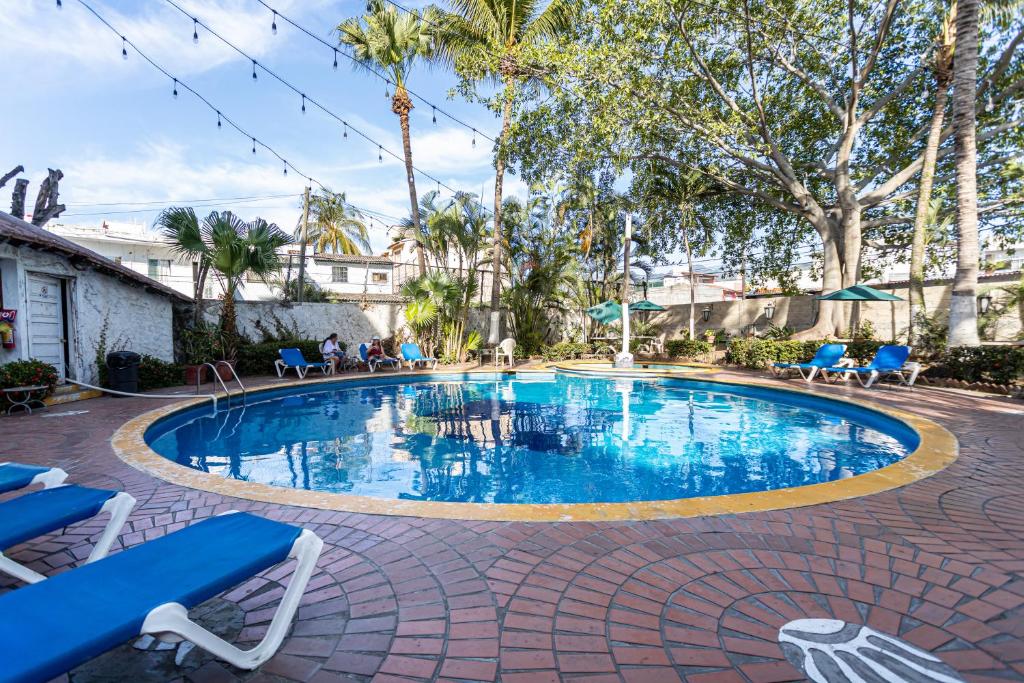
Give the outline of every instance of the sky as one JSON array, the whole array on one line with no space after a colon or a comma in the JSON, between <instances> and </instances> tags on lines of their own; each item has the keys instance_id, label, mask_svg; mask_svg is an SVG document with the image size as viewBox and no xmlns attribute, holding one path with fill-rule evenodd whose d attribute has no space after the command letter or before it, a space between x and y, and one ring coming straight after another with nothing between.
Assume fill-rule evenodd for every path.
<instances>
[{"instance_id":1,"label":"sky","mask_svg":"<svg viewBox=\"0 0 1024 683\"><path fill-rule=\"evenodd\" d=\"M216 113L180 86L174 98L172 82L129 47L127 60L121 57L122 40L76 0L17 0L0 0L0 70L6 101L0 113L0 174L24 164L29 210L48 167L62 169L61 201L68 207L60 223L141 222L151 226L161 208L171 205L194 205L201 216L214 209L233 210L247 220L260 215L290 232L298 222L305 179L259 146L254 156L251 141L225 124L218 130ZM84 0L155 62L301 170L376 216L371 227L371 243L377 252L391 242L386 226L410 212L404 165L384 152L380 164L377 146L351 133L344 139L342 125L310 104L301 113L301 97L260 70L253 82L251 62L199 26L198 45L192 39L193 21L164 0ZM382 81L340 56L337 71L332 67L333 51L278 18L276 35L271 32L272 12L255 0L174 0L178 5L346 121L401 157L401 134ZM411 121L414 164L453 188L493 198L492 143L480 134L472 146L473 132L439 114L433 124L431 107L416 99ZM419 64L407 84L415 92L493 139L501 124L483 105L448 98L456 79L443 69ZM268 0L269 5L334 45L334 26L366 9L360 0ZM524 195L526 190L515 176L505 176L505 193ZM435 183L417 175L417 193L438 189ZM5 210L13 180L0 191L0 208Z\"/></svg>"}]
</instances>

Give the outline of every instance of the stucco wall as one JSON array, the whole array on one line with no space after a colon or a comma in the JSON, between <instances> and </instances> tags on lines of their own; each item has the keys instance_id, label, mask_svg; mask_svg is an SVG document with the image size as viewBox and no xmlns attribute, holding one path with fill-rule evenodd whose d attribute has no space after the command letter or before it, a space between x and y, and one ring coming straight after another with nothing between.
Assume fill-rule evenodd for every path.
<instances>
[{"instance_id":1,"label":"stucco wall","mask_svg":"<svg viewBox=\"0 0 1024 683\"><path fill-rule=\"evenodd\" d=\"M747 325L754 324L759 333L769 326L764 311L769 302L775 303L773 323L779 326L788 326L797 330L806 329L813 324L820 303L812 296L770 297L711 303L712 313L707 324L702 320L701 311L710 304L698 303L695 307L695 327L699 336L706 329L724 329L733 334L740 334ZM892 293L905 300L897 302L858 302L860 320L870 320L879 339L900 339L906 337L909 316L907 287L893 287L877 286L880 290ZM666 306L667 310L651 320L659 325L668 339L683 336L688 328L689 304ZM948 283L925 286L925 306L929 313L949 309L951 287ZM1021 329L1020 311L1011 311L997 322L994 339L998 341L1014 340ZM1013 277L1004 280L984 281L978 291L989 291L995 303L1007 297L1005 293L994 289L1014 282Z\"/></svg>"},{"instance_id":2,"label":"stucco wall","mask_svg":"<svg viewBox=\"0 0 1024 683\"><path fill-rule=\"evenodd\" d=\"M67 279L69 283L70 315L64 324L71 333L71 356L68 377L94 383L97 379L94 356L104 322L108 321L108 346L118 345L143 354L148 354L168 361L173 360L172 307L170 299L89 269L77 271L61 255L37 251L27 247L16 248L0 244L0 273L3 279L3 307L18 309L15 350L0 350L0 363L29 358L28 329L27 272L37 272Z\"/></svg>"}]
</instances>

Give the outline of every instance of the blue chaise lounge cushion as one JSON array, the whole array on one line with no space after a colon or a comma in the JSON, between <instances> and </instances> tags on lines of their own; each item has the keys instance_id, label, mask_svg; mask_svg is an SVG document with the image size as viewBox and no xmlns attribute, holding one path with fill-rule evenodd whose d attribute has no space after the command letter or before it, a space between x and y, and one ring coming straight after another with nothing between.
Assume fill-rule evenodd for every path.
<instances>
[{"instance_id":1,"label":"blue chaise lounge cushion","mask_svg":"<svg viewBox=\"0 0 1024 683\"><path fill-rule=\"evenodd\" d=\"M245 513L236 513L211 518L184 529L42 581L0 595L0 681L14 683L46 681L138 635L148 612L163 604L176 601L189 609L285 560L302 529Z\"/></svg>"},{"instance_id":2,"label":"blue chaise lounge cushion","mask_svg":"<svg viewBox=\"0 0 1024 683\"><path fill-rule=\"evenodd\" d=\"M66 485L27 494L0 504L0 551L4 551L13 546L80 521L94 517L108 500L116 495L116 491L87 488L75 485Z\"/></svg>"},{"instance_id":3,"label":"blue chaise lounge cushion","mask_svg":"<svg viewBox=\"0 0 1024 683\"><path fill-rule=\"evenodd\" d=\"M34 477L49 470L51 468L8 462L0 466L0 493L16 490L29 485Z\"/></svg>"}]
</instances>

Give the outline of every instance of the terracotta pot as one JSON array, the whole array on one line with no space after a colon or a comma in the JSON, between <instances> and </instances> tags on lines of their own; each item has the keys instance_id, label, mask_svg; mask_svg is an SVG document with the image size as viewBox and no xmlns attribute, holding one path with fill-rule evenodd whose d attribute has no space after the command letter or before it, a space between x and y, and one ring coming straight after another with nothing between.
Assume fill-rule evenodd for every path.
<instances>
[{"instance_id":1,"label":"terracotta pot","mask_svg":"<svg viewBox=\"0 0 1024 683\"><path fill-rule=\"evenodd\" d=\"M221 379L226 383L234 379L232 372L223 362L217 364L217 373ZM236 365L236 361L225 361L229 363L233 369Z\"/></svg>"},{"instance_id":2,"label":"terracotta pot","mask_svg":"<svg viewBox=\"0 0 1024 683\"><path fill-rule=\"evenodd\" d=\"M197 380L201 383L207 381L207 370L205 366L199 365L185 365L185 384L191 386L197 385Z\"/></svg>"}]
</instances>

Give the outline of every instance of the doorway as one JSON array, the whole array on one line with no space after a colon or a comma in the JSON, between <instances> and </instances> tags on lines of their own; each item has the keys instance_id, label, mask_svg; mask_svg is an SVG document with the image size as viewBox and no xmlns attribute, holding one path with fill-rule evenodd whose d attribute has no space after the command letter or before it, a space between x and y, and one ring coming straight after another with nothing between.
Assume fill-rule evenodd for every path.
<instances>
[{"instance_id":1,"label":"doorway","mask_svg":"<svg viewBox=\"0 0 1024 683\"><path fill-rule=\"evenodd\" d=\"M29 272L27 276L28 300L28 350L29 356L52 365L57 369L59 382L63 382L67 378L71 355L71 343L68 324L70 309L69 304L71 283L66 279L46 274Z\"/></svg>"}]
</instances>

